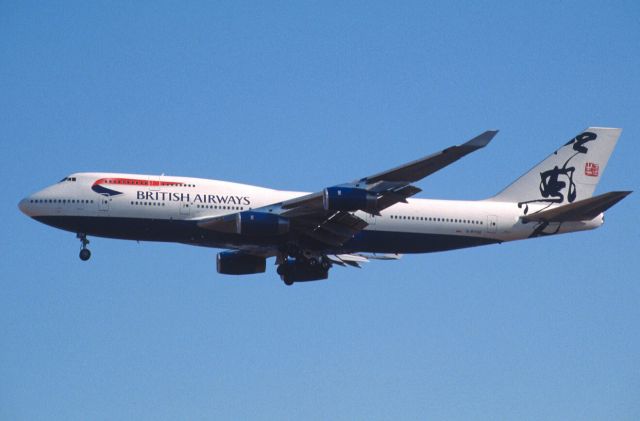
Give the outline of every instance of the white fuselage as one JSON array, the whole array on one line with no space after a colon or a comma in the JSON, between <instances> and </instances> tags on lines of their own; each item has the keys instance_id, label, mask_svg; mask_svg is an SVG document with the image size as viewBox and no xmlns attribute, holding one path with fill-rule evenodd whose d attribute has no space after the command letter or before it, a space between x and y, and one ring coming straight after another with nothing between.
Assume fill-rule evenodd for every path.
<instances>
[{"instance_id":1,"label":"white fuselage","mask_svg":"<svg viewBox=\"0 0 640 421\"><path fill-rule=\"evenodd\" d=\"M217 247L237 246L240 239L185 229L183 224L269 205L307 194L303 192L281 191L243 184L197 178L108 173L77 173L20 201L20 209L28 215L43 222L66 230L101 236L137 240L172 241ZM369 224L363 232L368 233L359 240L355 238L350 247L355 251L402 253L437 251L528 238L540 227L535 223L523 223L520 219L524 211L515 203L490 200L467 201L408 199L408 203L392 205L376 217L360 211L355 213ZM536 236L592 229L602 225L603 219L601 215L591 221L548 224L540 229ZM541 209L544 205L531 204L531 210Z\"/></svg>"}]
</instances>

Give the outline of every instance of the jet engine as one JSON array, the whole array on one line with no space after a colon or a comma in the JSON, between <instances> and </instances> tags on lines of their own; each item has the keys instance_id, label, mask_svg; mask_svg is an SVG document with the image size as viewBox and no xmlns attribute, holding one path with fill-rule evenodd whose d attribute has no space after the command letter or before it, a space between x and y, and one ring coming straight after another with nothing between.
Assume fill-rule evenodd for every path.
<instances>
[{"instance_id":1,"label":"jet engine","mask_svg":"<svg viewBox=\"0 0 640 421\"><path fill-rule=\"evenodd\" d=\"M241 212L236 215L236 232L243 235L266 236L279 235L287 233L289 230L289 220L280 216L264 212L260 212L244 211L246 212Z\"/></svg>"},{"instance_id":2,"label":"jet engine","mask_svg":"<svg viewBox=\"0 0 640 421\"><path fill-rule=\"evenodd\" d=\"M262 273L266 271L266 258L235 251L222 252L217 254L217 272L222 274L239 275Z\"/></svg>"},{"instance_id":3,"label":"jet engine","mask_svg":"<svg viewBox=\"0 0 640 421\"><path fill-rule=\"evenodd\" d=\"M361 210L369 212L375 212L377 208L377 196L363 189L347 187L329 187L324 190L323 197L323 205L325 210L330 211L352 211Z\"/></svg>"}]
</instances>

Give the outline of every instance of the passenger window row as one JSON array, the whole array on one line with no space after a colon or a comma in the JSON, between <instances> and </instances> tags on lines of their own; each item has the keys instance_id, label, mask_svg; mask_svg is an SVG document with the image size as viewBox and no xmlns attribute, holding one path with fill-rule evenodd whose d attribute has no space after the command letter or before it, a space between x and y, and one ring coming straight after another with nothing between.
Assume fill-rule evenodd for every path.
<instances>
[{"instance_id":1,"label":"passenger window row","mask_svg":"<svg viewBox=\"0 0 640 421\"><path fill-rule=\"evenodd\" d=\"M105 185L106 184L131 185L156 186L160 186L167 187L165 186L174 187L196 187L196 184L186 184L182 183L157 181L125 179L108 179L104 180Z\"/></svg>"},{"instance_id":2,"label":"passenger window row","mask_svg":"<svg viewBox=\"0 0 640 421\"><path fill-rule=\"evenodd\" d=\"M235 210L244 210L244 207L234 206L211 205L210 205L196 205L197 208L206 209L216 209Z\"/></svg>"},{"instance_id":3,"label":"passenger window row","mask_svg":"<svg viewBox=\"0 0 640 421\"><path fill-rule=\"evenodd\" d=\"M76 203L81 204L85 204L94 203L94 201L92 200L78 199L32 199L31 198L30 203L44 203L48 204L49 203L59 203L66 204L70 203L74 204Z\"/></svg>"},{"instance_id":4,"label":"passenger window row","mask_svg":"<svg viewBox=\"0 0 640 421\"><path fill-rule=\"evenodd\" d=\"M431 222L436 222L457 223L477 225L483 225L483 221L467 219L450 218L428 217L409 216L391 215L390 218L392 219L413 220L417 220Z\"/></svg>"},{"instance_id":5,"label":"passenger window row","mask_svg":"<svg viewBox=\"0 0 640 421\"><path fill-rule=\"evenodd\" d=\"M131 205L150 206L165 206L165 203L163 202L148 202L130 201Z\"/></svg>"}]
</instances>

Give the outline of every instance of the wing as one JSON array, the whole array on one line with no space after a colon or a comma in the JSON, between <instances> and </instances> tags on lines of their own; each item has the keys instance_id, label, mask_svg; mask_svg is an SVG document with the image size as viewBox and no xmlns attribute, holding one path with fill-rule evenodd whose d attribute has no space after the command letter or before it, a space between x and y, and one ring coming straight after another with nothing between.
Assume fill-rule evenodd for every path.
<instances>
[{"instance_id":1,"label":"wing","mask_svg":"<svg viewBox=\"0 0 640 421\"><path fill-rule=\"evenodd\" d=\"M447 166L468 154L486 146L498 132L487 131L463 144L450 147L431 155L379 173L350 182L326 188L321 191L248 211L217 217L204 219L198 222L199 227L216 231L255 235L287 235L291 241L316 249L327 250L338 248L367 226L367 222L353 213L359 210L374 215L379 215L381 211L397 203L407 203L407 199L422 190L411 184Z\"/></svg>"}]
</instances>

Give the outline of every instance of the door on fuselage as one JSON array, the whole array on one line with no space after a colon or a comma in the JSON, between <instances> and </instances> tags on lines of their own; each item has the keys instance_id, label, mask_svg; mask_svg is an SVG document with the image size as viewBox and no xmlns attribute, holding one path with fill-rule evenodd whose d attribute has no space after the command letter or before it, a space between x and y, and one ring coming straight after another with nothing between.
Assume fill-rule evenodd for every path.
<instances>
[{"instance_id":1,"label":"door on fuselage","mask_svg":"<svg viewBox=\"0 0 640 421\"><path fill-rule=\"evenodd\" d=\"M180 205L180 215L183 216L189 216L190 214L190 205L191 204L182 202Z\"/></svg>"},{"instance_id":2,"label":"door on fuselage","mask_svg":"<svg viewBox=\"0 0 640 421\"><path fill-rule=\"evenodd\" d=\"M102 194L99 196L101 196L98 203L98 207L99 211L106 212L110 211L109 210L109 203L110 199L108 195L106 194Z\"/></svg>"},{"instance_id":3,"label":"door on fuselage","mask_svg":"<svg viewBox=\"0 0 640 421\"><path fill-rule=\"evenodd\" d=\"M487 232L490 233L496 233L497 231L497 216L495 215L489 215L487 218Z\"/></svg>"}]
</instances>

